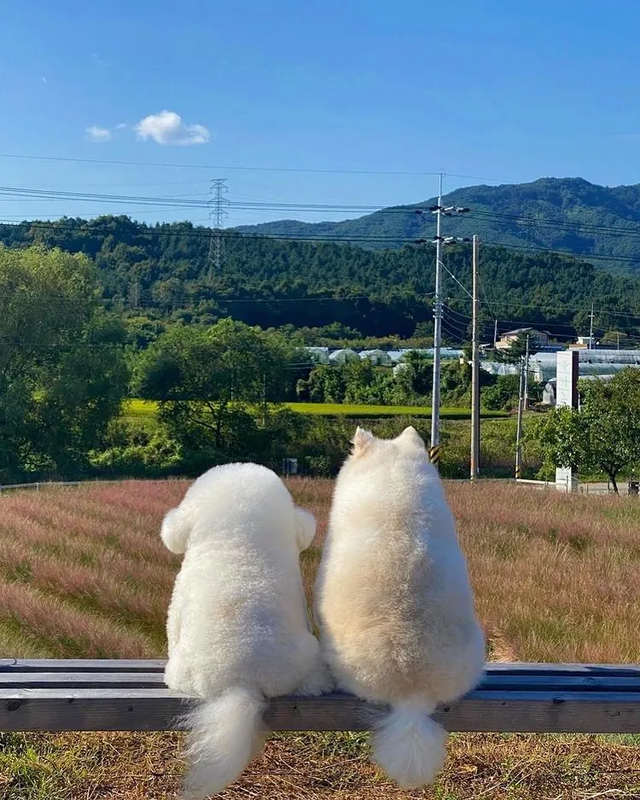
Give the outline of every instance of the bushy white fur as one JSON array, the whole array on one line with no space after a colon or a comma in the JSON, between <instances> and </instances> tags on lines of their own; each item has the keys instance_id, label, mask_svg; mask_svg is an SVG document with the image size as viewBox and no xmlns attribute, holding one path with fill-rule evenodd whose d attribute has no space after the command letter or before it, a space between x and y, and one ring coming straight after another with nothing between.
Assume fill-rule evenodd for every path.
<instances>
[{"instance_id":1,"label":"bushy white fur","mask_svg":"<svg viewBox=\"0 0 640 800\"><path fill-rule=\"evenodd\" d=\"M335 488L328 535L316 585L316 616L320 625L322 652L340 687L366 700L391 704L391 712L382 717L373 735L372 750L374 761L403 788L414 788L432 781L444 762L446 732L429 717L438 703L452 701L467 692L480 678L484 664L484 637L476 618L466 564L457 540L454 520L445 499L438 473L428 460L424 444L414 428L409 427L394 440L381 440L360 429L356 431L353 450L340 471Z\"/></svg>"},{"instance_id":2,"label":"bushy white fur","mask_svg":"<svg viewBox=\"0 0 640 800\"><path fill-rule=\"evenodd\" d=\"M293 693L318 694L330 688L330 678L321 660L318 642L310 632L299 564L299 552L310 544L316 531L313 515L295 507L289 492L275 473L256 464L230 464L209 470L192 484L180 505L166 514L161 531L162 540L171 551L186 554L176 579L167 622L169 656L164 678L169 688L206 699L184 721L192 730L188 752L192 765L186 781L186 796L196 799L217 792L235 780L250 761L263 748L265 733L261 717L268 697Z\"/></svg>"}]
</instances>

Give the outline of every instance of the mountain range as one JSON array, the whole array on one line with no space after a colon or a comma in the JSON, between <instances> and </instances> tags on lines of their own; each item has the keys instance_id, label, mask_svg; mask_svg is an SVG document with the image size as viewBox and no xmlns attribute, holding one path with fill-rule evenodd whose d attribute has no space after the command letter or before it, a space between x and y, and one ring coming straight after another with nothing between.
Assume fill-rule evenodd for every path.
<instances>
[{"instance_id":1,"label":"mountain range","mask_svg":"<svg viewBox=\"0 0 640 800\"><path fill-rule=\"evenodd\" d=\"M527 184L477 185L458 189L443 196L443 206L468 207L471 212L442 218L442 232L444 236L466 237L477 234L482 242L528 251L551 250L562 251L591 260L594 264L617 273L640 273L640 184L614 187L599 186L580 178L543 178ZM310 223L293 220L282 220L235 228L241 232L272 236L349 242L371 249L397 248L421 238L433 238L435 226L431 213L417 214L416 210L426 210L438 201L432 198L420 203L385 208L358 218L335 222Z\"/></svg>"}]
</instances>

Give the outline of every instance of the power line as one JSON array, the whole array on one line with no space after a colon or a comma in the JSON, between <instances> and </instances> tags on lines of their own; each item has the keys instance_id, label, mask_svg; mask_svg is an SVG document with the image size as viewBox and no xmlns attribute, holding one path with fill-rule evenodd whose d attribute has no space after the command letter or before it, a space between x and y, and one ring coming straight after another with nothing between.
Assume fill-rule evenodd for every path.
<instances>
[{"instance_id":1,"label":"power line","mask_svg":"<svg viewBox=\"0 0 640 800\"><path fill-rule=\"evenodd\" d=\"M175 198L200 197L203 193L159 197L145 196L110 195L84 192L61 191L20 187L0 187L0 193L25 200L29 198L62 200L79 199L87 201L114 202L132 202L169 203L177 207L207 207L208 200L175 202ZM256 210L263 209L271 211L284 210L317 211L325 213L338 213L345 211L377 212L387 214L411 214L419 204L387 207L383 204L292 203L277 201L249 201L232 205L245 210ZM600 233L606 235L622 235L640 237L640 227L635 230L629 226L608 226L576 221L551 220L474 208L473 215L478 218L511 221L530 227L544 227ZM630 221L630 225L639 225L634 221Z\"/></svg>"},{"instance_id":2,"label":"power line","mask_svg":"<svg viewBox=\"0 0 640 800\"><path fill-rule=\"evenodd\" d=\"M199 200L185 199L191 197L200 197L205 193L198 193L162 196L106 194L5 186L0 188L0 194L12 199L19 197L24 201L34 199L49 199L59 201L80 199L87 202L167 204L176 208L209 207L210 201L205 199ZM375 212L387 215L397 214L406 216L414 213L419 204L387 207L381 204L298 203L275 201L266 202L257 201L230 202L228 206L244 210L297 211L330 213L351 212ZM629 227L596 225L592 223L584 223L558 220L538 219L499 212L476 210L471 213L477 218L514 221L528 226L551 227L568 230L573 229L587 230L611 235L620 234L629 236L640 237L640 226L634 222L630 223L637 226L635 230ZM388 237L394 239L403 237Z\"/></svg>"},{"instance_id":3,"label":"power line","mask_svg":"<svg viewBox=\"0 0 640 800\"><path fill-rule=\"evenodd\" d=\"M412 176L438 176L440 172L430 171L371 170L315 168L271 167L226 165L144 162L121 160L93 159L70 157L28 155L22 154L0 153L0 158L60 162L87 163L113 165L190 169L203 169L208 170L289 173L328 174Z\"/></svg>"},{"instance_id":4,"label":"power line","mask_svg":"<svg viewBox=\"0 0 640 800\"><path fill-rule=\"evenodd\" d=\"M397 245L413 244L415 239L404 235L317 233L319 234L301 233L275 233L261 234L232 229L234 235L264 239L353 244L363 243ZM566 250L538 245L505 244L498 241L484 240L485 244L509 250L520 250L526 252L541 252L570 257L577 261L594 261L636 264L640 263L640 256L608 255ZM60 223L55 221L49 222L41 220L35 221L24 220L23 223L32 227L63 227ZM211 231L204 229L201 232L195 229L191 231L178 231L174 235L189 236L203 235L209 239ZM207 208L207 203L193 204L169 203L168 207L173 209L198 207ZM136 201L135 197L109 201L118 203L123 202ZM246 204L230 204L229 208L249 208ZM22 224L5 218L2 222L9 225ZM170 235L175 232L161 230L162 235ZM146 227L142 234L150 232L152 228ZM149 198L150 202L158 203L159 199ZM321 210L307 208L302 210ZM267 210L283 210L271 208Z\"/></svg>"},{"instance_id":5,"label":"power line","mask_svg":"<svg viewBox=\"0 0 640 800\"><path fill-rule=\"evenodd\" d=\"M577 261L593 260L615 262L640 263L640 256L636 257L632 256L623 256L605 255L566 250L538 245L526 245L510 244L506 245L500 242L486 240L486 244L508 250L517 250L533 252L542 252L571 257Z\"/></svg>"},{"instance_id":6,"label":"power line","mask_svg":"<svg viewBox=\"0 0 640 800\"><path fill-rule=\"evenodd\" d=\"M356 235L308 234L274 233L267 234L251 233L231 228L230 232L233 236L260 240L303 241L313 243L343 244L376 243L382 245L387 244L404 245L413 244L415 240L411 237L400 236L360 234ZM485 244L507 250L519 250L533 252L543 252L560 256L568 256L577 261L592 261L640 263L640 257L612 256L572 251L534 245L528 246L513 244L506 245L498 241L485 240ZM165 227L157 229L147 225L139 235L143 236L153 234L164 236L177 236L210 238L210 230L205 228L188 230L169 230ZM27 226L32 228L77 230L80 226L75 224L64 225L57 221L27 220L17 223L13 220L3 219L0 223L17 227ZM97 227L93 225L92 232L99 232ZM107 228L105 232L113 232ZM172 223L163 223L168 226Z\"/></svg>"},{"instance_id":7,"label":"power line","mask_svg":"<svg viewBox=\"0 0 640 800\"><path fill-rule=\"evenodd\" d=\"M523 215L516 215L502 212L479 209L475 209L473 213L477 217L492 218L517 222L532 227L556 227L568 229L577 229L589 232L598 232L603 233L640 235L640 229L635 231L626 226L608 226L584 222L565 220L554 220L546 218L540 218ZM638 221L630 220L631 225L638 225Z\"/></svg>"}]
</instances>

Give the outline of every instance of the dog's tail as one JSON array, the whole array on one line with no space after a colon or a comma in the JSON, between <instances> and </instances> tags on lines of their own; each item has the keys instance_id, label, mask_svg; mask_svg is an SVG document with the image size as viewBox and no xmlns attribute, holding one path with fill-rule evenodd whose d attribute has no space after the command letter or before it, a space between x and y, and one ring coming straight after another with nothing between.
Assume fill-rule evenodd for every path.
<instances>
[{"instance_id":1,"label":"dog's tail","mask_svg":"<svg viewBox=\"0 0 640 800\"><path fill-rule=\"evenodd\" d=\"M447 732L429 716L434 711L435 706L425 708L424 702L413 705L407 703L395 707L377 723L372 740L372 757L379 767L401 787L407 789L420 787L432 782L443 765L446 756L445 745Z\"/></svg>"},{"instance_id":2,"label":"dog's tail","mask_svg":"<svg viewBox=\"0 0 640 800\"><path fill-rule=\"evenodd\" d=\"M163 520L161 528L161 538L166 547L172 552L178 554L184 554L186 545L191 529L192 522L190 516L181 505L168 511Z\"/></svg>"},{"instance_id":3,"label":"dog's tail","mask_svg":"<svg viewBox=\"0 0 640 800\"><path fill-rule=\"evenodd\" d=\"M186 777L184 797L193 800L217 793L235 781L253 758L260 753L264 745L267 731L261 720L267 701L259 691L234 686L216 699L205 701L183 719L183 724L191 729L187 750L187 756L190 766Z\"/></svg>"}]
</instances>

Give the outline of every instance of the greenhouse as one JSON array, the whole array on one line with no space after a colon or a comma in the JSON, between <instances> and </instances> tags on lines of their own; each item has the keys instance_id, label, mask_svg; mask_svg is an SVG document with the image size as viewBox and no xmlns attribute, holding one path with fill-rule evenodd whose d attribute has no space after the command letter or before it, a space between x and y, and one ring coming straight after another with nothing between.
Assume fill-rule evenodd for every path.
<instances>
[{"instance_id":1,"label":"greenhouse","mask_svg":"<svg viewBox=\"0 0 640 800\"><path fill-rule=\"evenodd\" d=\"M359 353L360 359L369 361L377 366L389 366L392 364L392 360L388 353L379 349L373 349L371 350L366 350Z\"/></svg>"}]
</instances>

